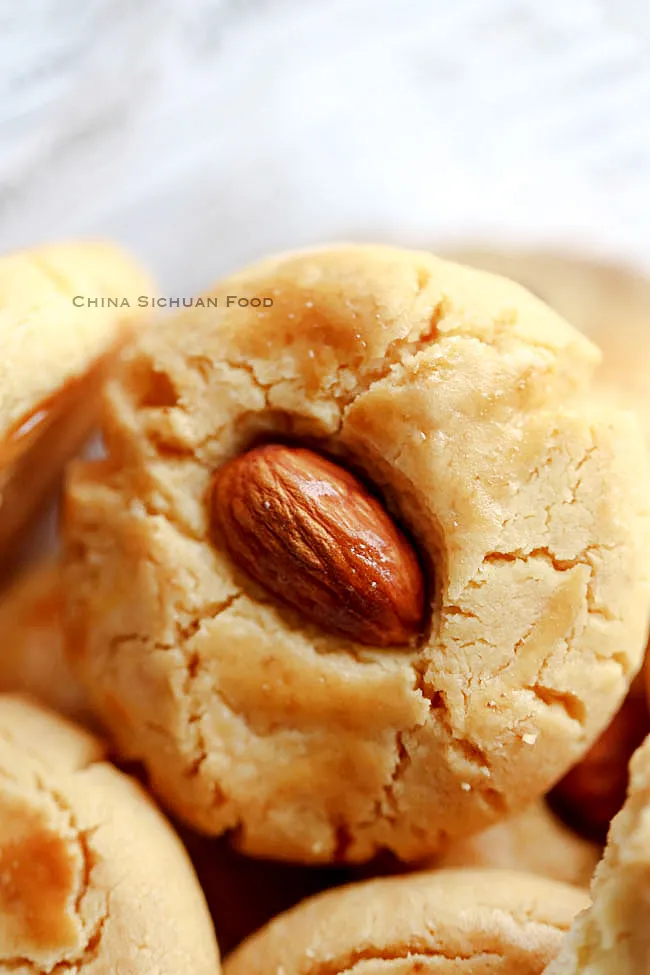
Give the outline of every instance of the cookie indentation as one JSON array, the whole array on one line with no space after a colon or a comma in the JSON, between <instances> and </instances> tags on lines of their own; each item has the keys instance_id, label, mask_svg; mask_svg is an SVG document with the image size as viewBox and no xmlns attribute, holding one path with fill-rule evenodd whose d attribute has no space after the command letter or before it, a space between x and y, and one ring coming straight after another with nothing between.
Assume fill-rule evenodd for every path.
<instances>
[{"instance_id":1,"label":"cookie indentation","mask_svg":"<svg viewBox=\"0 0 650 975\"><path fill-rule=\"evenodd\" d=\"M328 630L372 646L410 645L423 629L425 584L415 551L378 500L348 471L312 450L274 444L254 448L224 465L216 474L211 495L212 515L233 560L270 592Z\"/></svg>"}]
</instances>

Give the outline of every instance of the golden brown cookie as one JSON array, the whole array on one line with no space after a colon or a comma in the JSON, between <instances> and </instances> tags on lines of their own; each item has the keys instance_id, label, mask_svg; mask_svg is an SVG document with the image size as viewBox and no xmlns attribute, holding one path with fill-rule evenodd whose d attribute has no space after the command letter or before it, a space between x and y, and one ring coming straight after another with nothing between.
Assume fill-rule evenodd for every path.
<instances>
[{"instance_id":1,"label":"golden brown cookie","mask_svg":"<svg viewBox=\"0 0 650 975\"><path fill-rule=\"evenodd\" d=\"M118 348L131 325L146 313L138 304L138 294L151 294L151 286L144 272L131 258L111 243L58 243L0 257L0 562L11 556L11 546L55 481L66 459L82 444L96 417L99 390Z\"/></svg>"},{"instance_id":2,"label":"golden brown cookie","mask_svg":"<svg viewBox=\"0 0 650 975\"><path fill-rule=\"evenodd\" d=\"M582 887L588 887L601 854L601 848L595 843L588 841L566 826L551 811L543 800L539 800L525 811L482 832L457 841L435 859L435 867L492 867L527 872Z\"/></svg>"},{"instance_id":3,"label":"golden brown cookie","mask_svg":"<svg viewBox=\"0 0 650 975\"><path fill-rule=\"evenodd\" d=\"M246 852L305 861L363 861L383 847L414 861L527 805L561 776L609 721L640 664L648 614L650 480L642 437L634 418L588 398L599 352L544 304L514 283L418 253L379 247L344 246L274 258L237 275L214 289L221 307L194 308L142 336L126 353L123 374L107 391L104 423L109 459L75 469L66 501L69 618L77 670L124 756L143 760L159 793L187 823L215 835L231 828ZM272 306L227 307L228 296L272 301Z\"/></svg>"},{"instance_id":4,"label":"golden brown cookie","mask_svg":"<svg viewBox=\"0 0 650 975\"><path fill-rule=\"evenodd\" d=\"M630 767L630 788L624 807L612 822L604 857L596 872L592 887L592 906L577 918L555 963L549 967L547 975L640 975L650 969L650 737L634 755Z\"/></svg>"},{"instance_id":5,"label":"golden brown cookie","mask_svg":"<svg viewBox=\"0 0 650 975\"><path fill-rule=\"evenodd\" d=\"M539 877L496 870L454 870L416 874L353 885L317 896L278 918L246 942L225 961L224 975L390 975L498 975L537 975L559 950L563 937L576 914L588 903L587 895L578 889Z\"/></svg>"},{"instance_id":6,"label":"golden brown cookie","mask_svg":"<svg viewBox=\"0 0 650 975\"><path fill-rule=\"evenodd\" d=\"M55 710L86 724L92 721L86 694L69 664L66 653L63 619L64 604L62 566L53 560L30 569L0 597L0 692L22 692L33 696Z\"/></svg>"},{"instance_id":7,"label":"golden brown cookie","mask_svg":"<svg viewBox=\"0 0 650 975\"><path fill-rule=\"evenodd\" d=\"M86 975L191 973L195 975L217 975L220 969L214 935L204 898L185 852L174 832L138 785L104 761L102 745L86 732L25 699L0 695L0 972L41 973L68 971Z\"/></svg>"}]
</instances>

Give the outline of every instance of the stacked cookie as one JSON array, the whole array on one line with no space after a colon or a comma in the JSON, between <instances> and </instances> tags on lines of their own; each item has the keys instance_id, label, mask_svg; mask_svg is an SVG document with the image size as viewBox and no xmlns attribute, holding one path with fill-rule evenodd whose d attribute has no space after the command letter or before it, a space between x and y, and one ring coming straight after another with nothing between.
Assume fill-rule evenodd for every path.
<instances>
[{"instance_id":1,"label":"stacked cookie","mask_svg":"<svg viewBox=\"0 0 650 975\"><path fill-rule=\"evenodd\" d=\"M0 606L0 687L35 693L53 708L104 730L118 762L133 769L178 825L195 862L224 951L265 920L319 887L351 881L285 913L228 955L224 969L234 975L401 975L418 972L539 973L555 959L576 914L590 903L584 890L599 854L599 846L569 829L544 804L544 797L608 730L641 666L650 614L650 471L641 424L598 384L598 348L538 297L507 279L420 253L381 247L341 246L273 258L232 277L181 315L124 329L120 316L103 314L111 354L99 414L107 456L69 465L64 502L62 560L16 582ZM21 714L9 745L34 770L30 803L58 796L66 816L47 825L55 839L83 846L83 873L51 898L54 932L44 949L22 924L41 891L22 881L24 864L14 856L3 909L4 874L0 869L0 970L51 971L62 964L80 971L216 971L219 964L198 881L175 836L140 788L94 757L65 768L65 783L39 784L67 748L56 732L40 751L31 724L62 722L33 705L5 698ZM121 785L93 809L76 812L79 781L96 769ZM9 826L0 836L10 859L27 829L12 812L14 781L10 770L3 799ZM164 897L146 852L155 850L167 866ZM120 815L136 818L144 827L120 843ZM117 873L122 900L113 909L106 888ZM10 312L18 352L31 355ZM589 796L573 772L575 806ZM117 831L104 847L91 846L104 829ZM256 865L253 856L302 866ZM6 478L10 499L17 475L9 464ZM119 919L132 900L133 928ZM596 880L592 914L603 896ZM566 942L575 945L588 920Z\"/></svg>"}]
</instances>

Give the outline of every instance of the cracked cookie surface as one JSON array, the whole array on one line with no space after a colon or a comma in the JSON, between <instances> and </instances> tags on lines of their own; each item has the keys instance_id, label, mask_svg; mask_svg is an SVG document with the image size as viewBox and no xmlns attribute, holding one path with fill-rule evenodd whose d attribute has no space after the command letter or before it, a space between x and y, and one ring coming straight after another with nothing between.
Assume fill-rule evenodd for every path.
<instances>
[{"instance_id":1,"label":"cracked cookie surface","mask_svg":"<svg viewBox=\"0 0 650 975\"><path fill-rule=\"evenodd\" d=\"M139 293L151 294L151 285L144 271L115 245L99 242L51 244L0 257L0 562L10 552L12 542L50 490L66 459L82 444L96 418L99 389L118 347L133 324L145 314L136 301Z\"/></svg>"},{"instance_id":2,"label":"cracked cookie surface","mask_svg":"<svg viewBox=\"0 0 650 975\"><path fill-rule=\"evenodd\" d=\"M123 374L108 387L104 415L108 460L75 468L66 499L68 620L77 671L124 755L145 761L157 792L190 824L212 834L235 830L238 844L248 852L304 861L365 860L384 846L404 859L417 859L530 803L571 765L612 716L641 660L648 608L650 488L641 434L634 419L588 397L598 351L543 303L512 282L420 254L379 247L345 246L272 258L218 285L214 295L268 296L274 304L266 308L194 308L142 334L125 355ZM432 569L430 631L418 648L372 648L333 636L278 603L241 573L211 536L207 497L214 470L262 436L307 442L349 462L375 486Z\"/></svg>"},{"instance_id":3,"label":"cracked cookie surface","mask_svg":"<svg viewBox=\"0 0 650 975\"><path fill-rule=\"evenodd\" d=\"M555 252L467 248L455 251L453 257L470 265L517 280L538 295L599 346L604 355L595 378L600 395L638 415L649 448L650 439L650 278L632 269L603 260L583 258ZM650 729L650 718L640 704L638 689L633 686L621 711L584 759L558 786L554 796L557 805L575 825L602 840L612 816L620 809L625 796L628 763L633 753Z\"/></svg>"},{"instance_id":4,"label":"cracked cookie surface","mask_svg":"<svg viewBox=\"0 0 650 975\"><path fill-rule=\"evenodd\" d=\"M596 376L600 389L620 405L635 411L639 415L647 440L650 445L650 372L647 367L650 350L650 278L623 266L602 260L588 259L550 251L511 251L469 249L454 251L453 259L516 280L539 296L600 347L605 356Z\"/></svg>"},{"instance_id":5,"label":"cracked cookie surface","mask_svg":"<svg viewBox=\"0 0 650 975\"><path fill-rule=\"evenodd\" d=\"M271 922L231 954L224 966L225 975L406 975L538 975L557 953L574 916L588 904L587 894L568 885L529 875L496 870L444 870L356 884L314 897Z\"/></svg>"},{"instance_id":6,"label":"cracked cookie surface","mask_svg":"<svg viewBox=\"0 0 650 975\"><path fill-rule=\"evenodd\" d=\"M175 975L179 972L216 975L220 969L211 923L201 891L181 842L138 785L103 760L103 748L97 739L52 713L22 698L2 694L0 698L0 972L34 975L68 972L78 975L138 975Z\"/></svg>"}]
</instances>

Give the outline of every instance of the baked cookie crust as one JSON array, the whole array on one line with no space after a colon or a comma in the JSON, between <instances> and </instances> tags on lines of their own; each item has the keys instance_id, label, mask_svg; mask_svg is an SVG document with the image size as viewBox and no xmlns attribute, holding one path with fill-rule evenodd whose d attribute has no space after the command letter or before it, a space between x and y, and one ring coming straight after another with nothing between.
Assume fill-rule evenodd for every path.
<instances>
[{"instance_id":1,"label":"baked cookie crust","mask_svg":"<svg viewBox=\"0 0 650 975\"><path fill-rule=\"evenodd\" d=\"M214 295L269 296L273 307L194 308L141 335L125 354L124 371L107 389L103 423L109 459L76 467L69 481L66 505L68 619L77 671L124 755L145 762L157 793L190 825L215 835L231 829L245 852L308 862L363 861L385 847L407 861L435 853L451 836L468 834L527 805L572 765L611 718L641 662L649 608L650 479L642 435L634 418L591 397L598 350L541 301L510 281L415 252L351 245L281 256L252 267L215 288ZM237 569L212 534L208 500L213 472L262 436L308 443L354 467L378 491L429 567L429 630L419 647L373 648L335 637L279 603Z\"/></svg>"},{"instance_id":2,"label":"baked cookie crust","mask_svg":"<svg viewBox=\"0 0 650 975\"><path fill-rule=\"evenodd\" d=\"M181 842L141 788L106 762L102 744L90 734L26 699L0 695L0 972L34 975L66 970L84 975L113 975L117 972L168 975L191 971L195 975L216 975L220 970L217 948L205 901Z\"/></svg>"},{"instance_id":3,"label":"baked cookie crust","mask_svg":"<svg viewBox=\"0 0 650 975\"><path fill-rule=\"evenodd\" d=\"M331 891L311 899L276 919L237 949L225 962L224 975L367 975L498 975L538 975L556 954L573 917L589 902L586 894L570 886L529 875L496 870L446 870L362 883Z\"/></svg>"}]
</instances>

